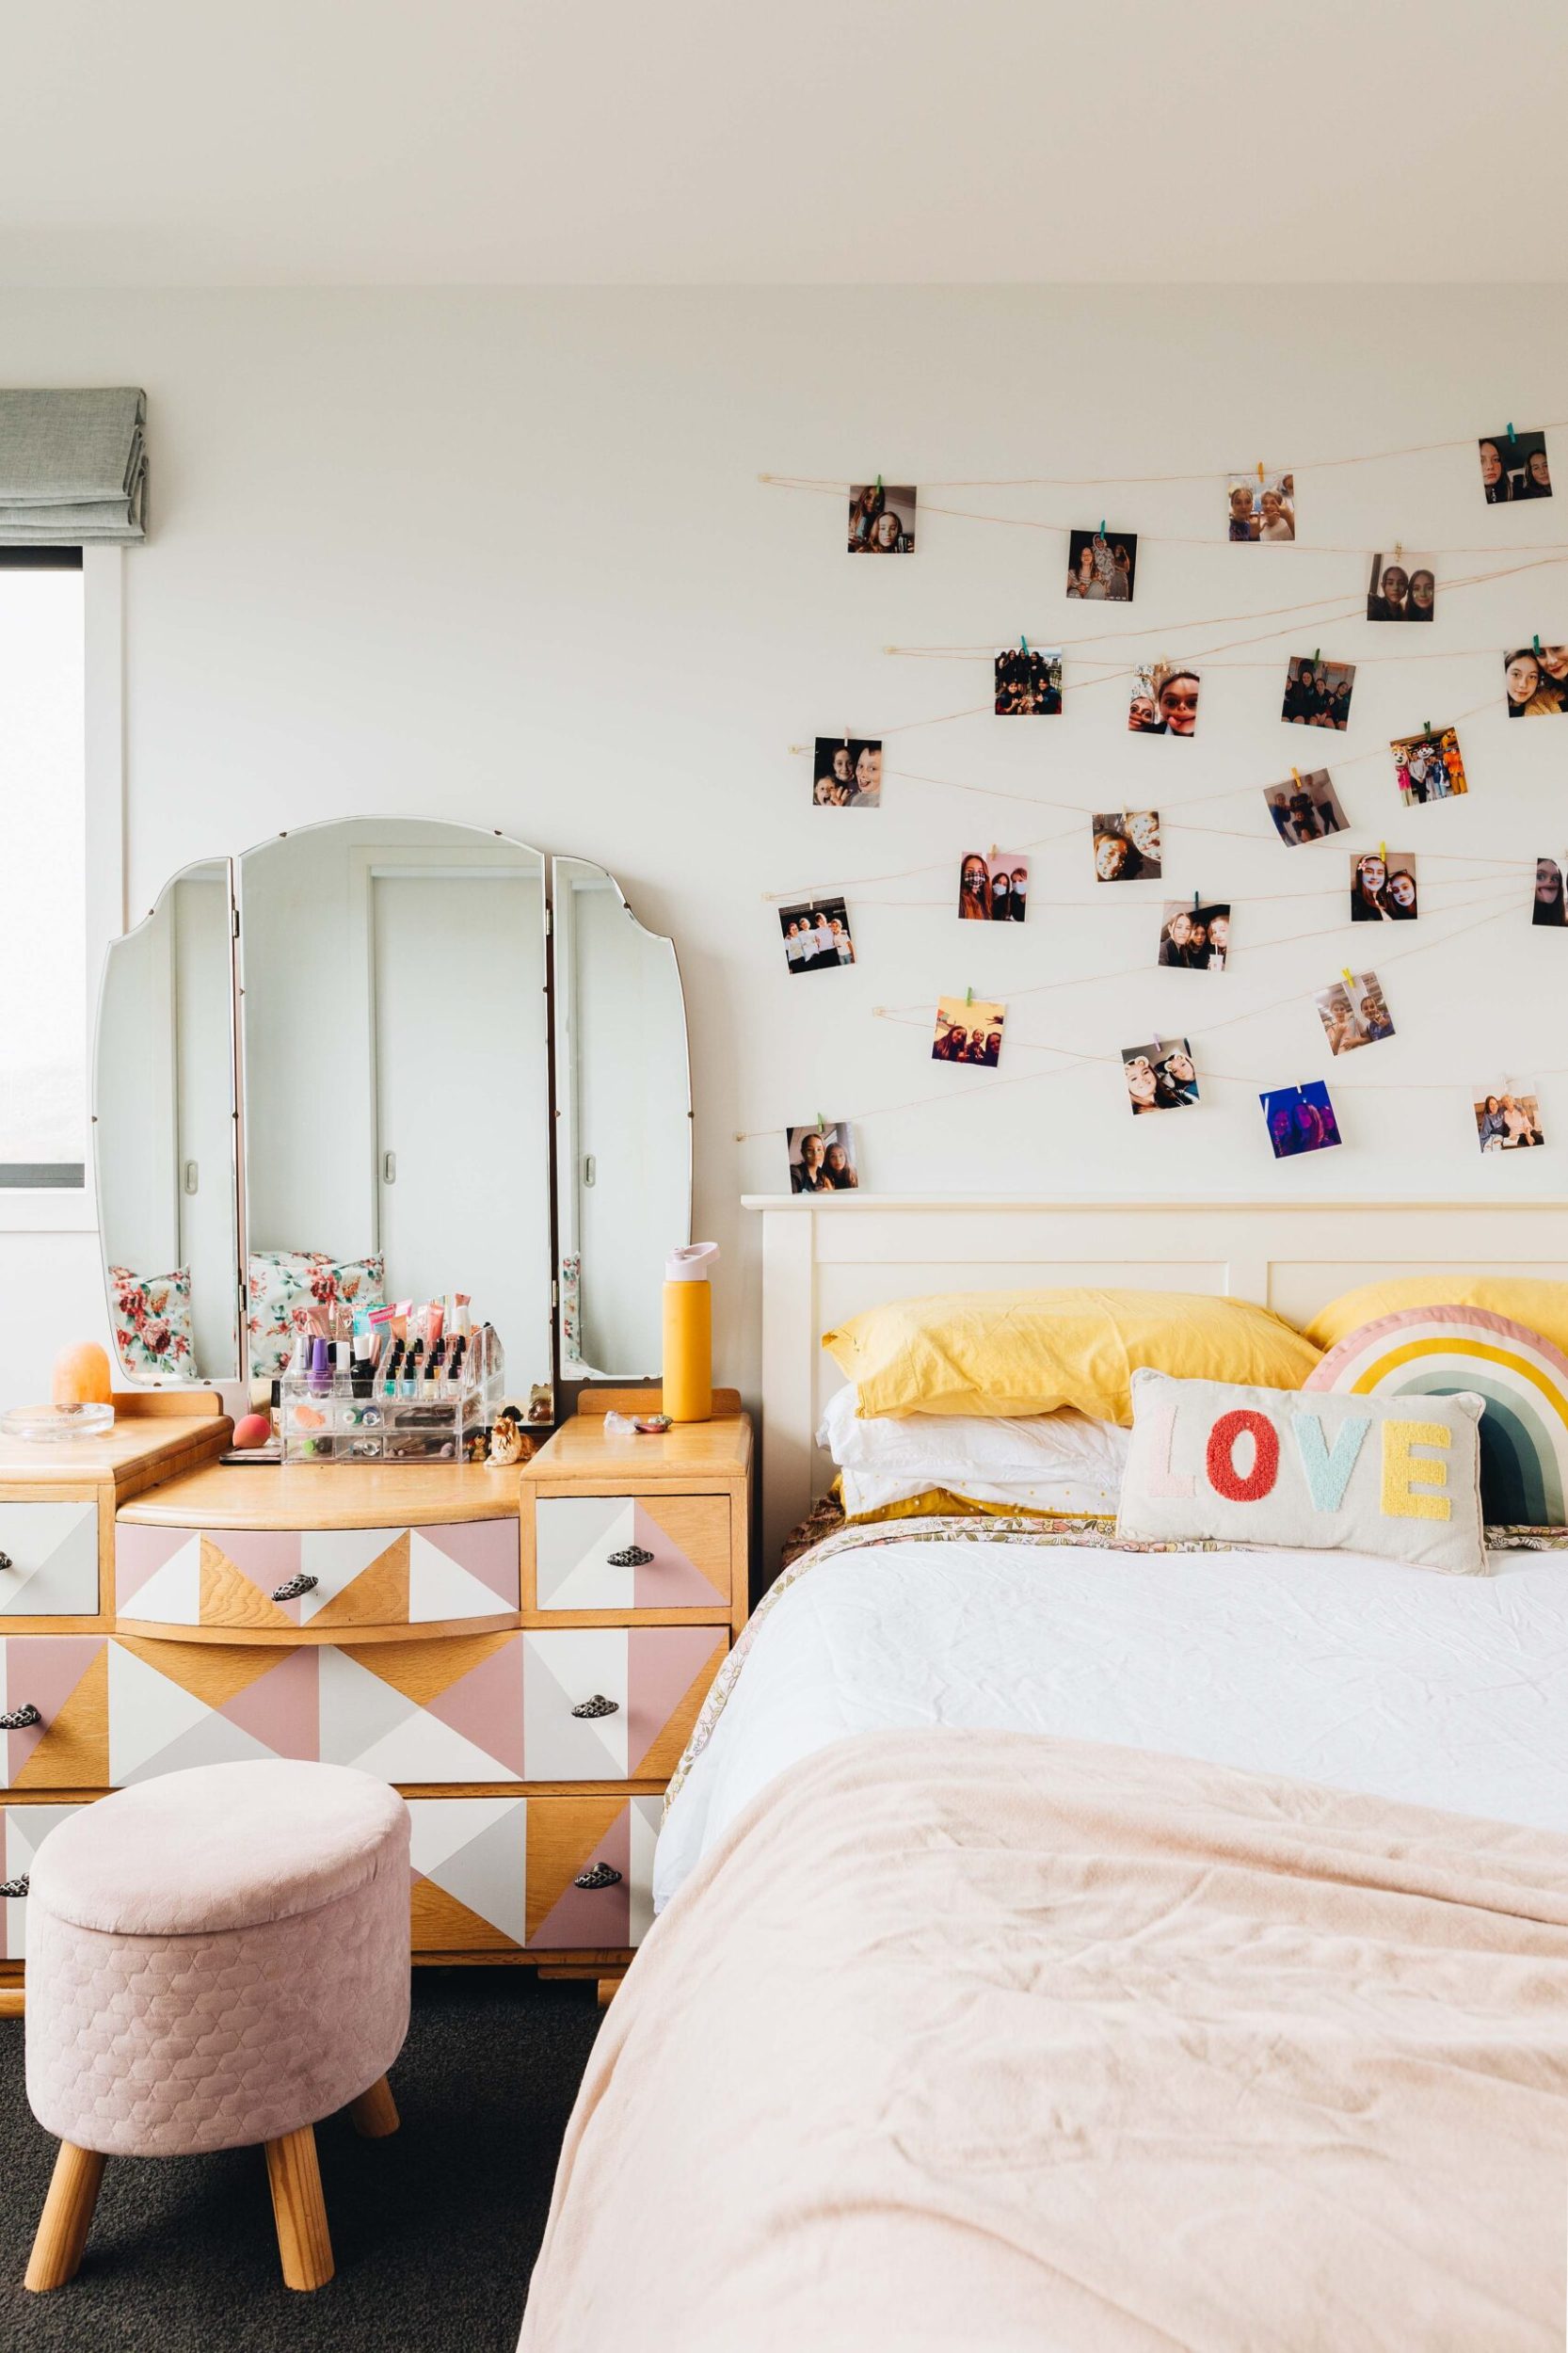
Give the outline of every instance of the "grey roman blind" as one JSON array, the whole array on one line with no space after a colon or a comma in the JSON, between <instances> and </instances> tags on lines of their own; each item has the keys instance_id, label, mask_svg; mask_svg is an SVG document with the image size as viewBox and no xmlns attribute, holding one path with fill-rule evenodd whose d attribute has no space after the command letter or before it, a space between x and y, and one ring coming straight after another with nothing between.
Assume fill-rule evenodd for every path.
<instances>
[{"instance_id":1,"label":"grey roman blind","mask_svg":"<svg viewBox=\"0 0 1568 2353\"><path fill-rule=\"evenodd\" d=\"M0 546L136 542L145 538L145 392L136 389L0 390Z\"/></svg>"}]
</instances>

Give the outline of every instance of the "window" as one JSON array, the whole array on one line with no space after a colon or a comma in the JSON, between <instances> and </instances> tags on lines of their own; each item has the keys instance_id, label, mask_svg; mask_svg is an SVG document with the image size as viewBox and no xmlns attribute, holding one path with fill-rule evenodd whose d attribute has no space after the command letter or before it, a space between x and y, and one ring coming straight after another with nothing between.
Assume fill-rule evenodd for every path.
<instances>
[{"instance_id":1,"label":"window","mask_svg":"<svg viewBox=\"0 0 1568 2353\"><path fill-rule=\"evenodd\" d=\"M87 898L84 577L81 550L0 548L0 1191L83 1189L86 1181L88 1122Z\"/></svg>"}]
</instances>

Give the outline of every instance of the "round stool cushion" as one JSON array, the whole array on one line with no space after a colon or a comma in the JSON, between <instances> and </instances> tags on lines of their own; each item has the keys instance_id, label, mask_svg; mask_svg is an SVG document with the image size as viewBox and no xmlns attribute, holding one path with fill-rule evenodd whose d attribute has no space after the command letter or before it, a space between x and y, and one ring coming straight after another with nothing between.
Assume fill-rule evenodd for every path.
<instances>
[{"instance_id":1,"label":"round stool cushion","mask_svg":"<svg viewBox=\"0 0 1568 2353\"><path fill-rule=\"evenodd\" d=\"M85 1807L44 1838L32 1869L27 1916L26 2087L32 2111L51 2134L109 2154L184 2154L275 2139L339 2109L386 2073L407 2036L409 1985L409 1817L404 1801L383 1783L350 1769L298 1761L211 1766L157 1777Z\"/></svg>"}]
</instances>

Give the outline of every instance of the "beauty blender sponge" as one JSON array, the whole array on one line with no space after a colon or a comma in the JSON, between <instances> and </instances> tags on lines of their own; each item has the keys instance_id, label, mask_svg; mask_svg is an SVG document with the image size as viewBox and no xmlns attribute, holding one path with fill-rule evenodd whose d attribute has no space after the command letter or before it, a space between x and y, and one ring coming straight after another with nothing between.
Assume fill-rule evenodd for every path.
<instances>
[{"instance_id":1,"label":"beauty blender sponge","mask_svg":"<svg viewBox=\"0 0 1568 2353\"><path fill-rule=\"evenodd\" d=\"M236 1423L233 1435L233 1446L239 1449L249 1449L265 1445L270 1440L271 1431L269 1418L262 1414L248 1413Z\"/></svg>"}]
</instances>

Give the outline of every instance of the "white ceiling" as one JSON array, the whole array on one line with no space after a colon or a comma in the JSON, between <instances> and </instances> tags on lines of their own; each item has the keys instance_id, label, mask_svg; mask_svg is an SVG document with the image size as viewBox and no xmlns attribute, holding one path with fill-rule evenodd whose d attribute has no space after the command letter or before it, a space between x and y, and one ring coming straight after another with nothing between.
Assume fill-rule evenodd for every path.
<instances>
[{"instance_id":1,"label":"white ceiling","mask_svg":"<svg viewBox=\"0 0 1568 2353\"><path fill-rule=\"evenodd\" d=\"M1568 67L1562 0L1319 0L1310 9L1256 0L297 0L52 1L6 12L7 127L0 153L0 285L289 285L589 282L1559 280Z\"/></svg>"}]
</instances>

